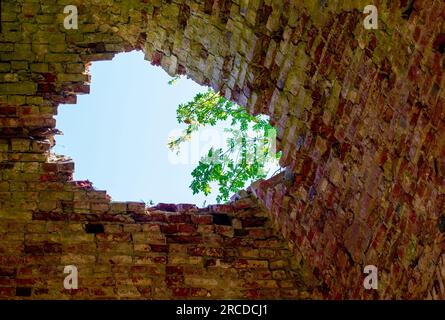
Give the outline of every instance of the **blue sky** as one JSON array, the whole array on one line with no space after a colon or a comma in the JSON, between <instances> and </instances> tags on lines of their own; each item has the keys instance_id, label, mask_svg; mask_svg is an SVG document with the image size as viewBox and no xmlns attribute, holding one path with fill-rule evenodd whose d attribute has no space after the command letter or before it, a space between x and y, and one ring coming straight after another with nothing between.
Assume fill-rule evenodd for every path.
<instances>
[{"instance_id":1,"label":"blue sky","mask_svg":"<svg viewBox=\"0 0 445 320\"><path fill-rule=\"evenodd\" d=\"M92 78L90 95L78 95L77 105L60 105L57 120L57 127L65 134L56 137L55 153L66 155L74 159L75 163L74 179L79 180L89 179L95 188L108 191L114 201L144 201L186 203L195 203L201 206L206 199L208 204L215 202L216 193L209 196L193 195L188 187L191 181L191 172L196 165L196 149L205 149L208 144L202 134L193 146L187 147L181 154L183 158L177 158L167 147L168 138L174 131L185 127L178 124L176 118L176 108L181 103L188 102L198 93L207 89L188 79L181 79L173 86L167 84L171 78L166 72L144 60L142 52L131 52L117 55L112 61L94 62L90 68ZM220 125L217 130L223 130Z\"/></svg>"},{"instance_id":2,"label":"blue sky","mask_svg":"<svg viewBox=\"0 0 445 320\"><path fill-rule=\"evenodd\" d=\"M189 187L192 180L191 174L201 156L205 154L211 145L223 146L223 129L226 123L200 131L189 144L183 146L179 157L167 148L168 137L179 133L186 126L177 124L176 111L178 105L189 101L198 93L207 89L184 77L172 86L167 83L171 78L166 72L144 60L142 51L118 54L112 61L94 62L90 68L91 80L91 91L89 95L78 95L77 105L60 105L57 120L57 127L65 134L57 137L53 152L71 157L75 162L74 180L90 180L96 189L106 190L114 201L134 201L178 203L194 203L200 206L216 202L217 188L212 188L212 195L206 196L201 194L193 195Z\"/></svg>"}]
</instances>

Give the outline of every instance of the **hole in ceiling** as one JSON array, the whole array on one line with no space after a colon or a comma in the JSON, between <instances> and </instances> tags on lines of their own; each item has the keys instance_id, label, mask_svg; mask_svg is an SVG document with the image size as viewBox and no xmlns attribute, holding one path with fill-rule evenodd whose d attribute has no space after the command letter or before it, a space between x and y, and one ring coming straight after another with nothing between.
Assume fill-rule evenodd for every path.
<instances>
[{"instance_id":1,"label":"hole in ceiling","mask_svg":"<svg viewBox=\"0 0 445 320\"><path fill-rule=\"evenodd\" d=\"M57 120L57 126L64 134L57 137L53 153L70 156L75 162L74 180L89 180L97 190L107 190L113 201L142 201L146 203L193 203L199 206L215 203L219 192L216 183L210 183L212 192L206 196L202 193L193 194L190 185L192 178L191 173L197 166L202 156L207 155L210 147L218 148L225 145L227 135L223 129L232 127L229 119L218 123L214 126L207 126L194 133L191 140L181 145L179 155L168 149L167 142L186 128L186 124L177 124L177 107L192 100L199 93L207 92L207 88L203 87L188 79L182 78L173 85L168 85L172 78L161 68L152 66L144 58L143 53L137 51L118 55L112 61L94 62L89 69L91 76L91 94L78 96L77 105L60 105ZM276 172L279 167L277 161L267 166L268 177ZM245 188L253 181L249 180Z\"/></svg>"}]
</instances>

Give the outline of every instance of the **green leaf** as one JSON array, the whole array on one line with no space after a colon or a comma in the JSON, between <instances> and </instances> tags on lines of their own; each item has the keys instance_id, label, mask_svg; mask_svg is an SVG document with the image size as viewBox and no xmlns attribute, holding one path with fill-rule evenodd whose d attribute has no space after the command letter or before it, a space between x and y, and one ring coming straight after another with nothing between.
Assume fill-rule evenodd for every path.
<instances>
[{"instance_id":1,"label":"green leaf","mask_svg":"<svg viewBox=\"0 0 445 320\"><path fill-rule=\"evenodd\" d=\"M191 101L179 105L177 111L177 121L187 125L179 137L173 138L168 142L168 148L179 151L179 146L190 139L193 133L206 126L213 126L222 121L230 120L231 127L223 130L229 134L226 150L210 148L206 157L202 157L198 164L191 174L193 179L190 186L194 194L201 192L206 195L211 193L210 183L217 183L219 193L217 197L218 202L227 201L231 193L235 193L245 186L247 182L263 178L267 175L266 166L277 163L281 153L274 154L270 153L271 142L276 138L276 131L263 116L253 116L247 113L244 108L226 99L209 88L206 92L198 93ZM254 136L250 137L248 132L253 132Z\"/></svg>"}]
</instances>

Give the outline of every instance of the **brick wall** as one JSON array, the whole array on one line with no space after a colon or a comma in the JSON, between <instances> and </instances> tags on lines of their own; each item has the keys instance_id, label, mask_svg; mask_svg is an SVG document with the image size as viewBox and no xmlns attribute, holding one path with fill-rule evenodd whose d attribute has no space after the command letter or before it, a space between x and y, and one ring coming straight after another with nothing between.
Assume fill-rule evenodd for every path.
<instances>
[{"instance_id":1,"label":"brick wall","mask_svg":"<svg viewBox=\"0 0 445 320\"><path fill-rule=\"evenodd\" d=\"M74 210L58 213L51 211L35 213L30 221L2 221L0 232L0 298L15 299L218 299L232 298L243 299L272 298L291 299L305 296L302 285L298 286L301 272L286 242L272 229L264 212L248 197L229 205L213 205L201 210L192 205L162 204L146 209L144 203L109 203L104 192L88 192L80 189L70 193L77 205ZM68 290L64 288L64 267L74 264L78 271L78 290ZM80 204L88 210L79 210Z\"/></svg>"},{"instance_id":2,"label":"brick wall","mask_svg":"<svg viewBox=\"0 0 445 320\"><path fill-rule=\"evenodd\" d=\"M362 27L363 16L359 11L341 12L325 20L321 29L309 18L305 23L297 52L302 58L293 62L303 66L304 73L295 68L289 72L283 89L275 88L268 111L280 114L275 117L284 153L280 163L294 174L290 182L284 176L255 184L254 188L278 224L283 234L293 244L297 256L308 263L319 280L319 297L332 298L378 298L382 299L445 298L444 281L444 245L443 241L445 168L444 73L445 59L443 45L445 6L442 1L427 2L415 1L412 10L407 13L405 7L396 0L380 5L380 31L369 32ZM371 264L379 267L379 291L366 291L359 280L365 266Z\"/></svg>"},{"instance_id":3,"label":"brick wall","mask_svg":"<svg viewBox=\"0 0 445 320\"><path fill-rule=\"evenodd\" d=\"M61 281L60 263L45 270L46 261L65 261L81 247L69 246L69 241L85 241L85 249L92 253L76 257L92 272L94 258L112 285L105 295L111 297L129 294L158 298L212 293L212 297L235 297L388 298L445 298L444 281L445 132L444 87L445 5L441 0L427 1L374 1L379 10L379 30L364 30L362 12L367 2L235 0L125 1L29 1L2 1L2 32L0 36L0 212L2 233L0 294L10 297L20 293L40 294L66 298L67 292L54 292L52 285ZM175 229L176 222L143 223L134 218L132 204L112 204L104 192L91 190L87 182L72 181L73 162L48 156L56 125L54 116L60 103L76 103L76 94L89 93L87 66L92 61L111 59L116 52L143 50L147 59L172 74L186 74L198 83L210 85L251 112L269 114L278 131L278 146L283 152L281 163L287 173L254 184L250 189L259 199L262 209L252 203L249 212L265 212L268 219L252 217L253 224L267 223L260 233L229 230L223 236L216 230L237 228L211 224L215 238L254 240L273 225L282 235L269 243L283 249L290 248L297 273L288 265L280 267L286 275L282 283L273 274L274 257L262 257L268 250L253 246L254 258L264 262L250 265L253 274L242 273L234 261L220 267L233 272L234 290L221 291L229 274L209 272L208 251L199 252L194 236L182 237L183 244L168 243L173 238L158 226ZM154 233L165 240L164 246L143 254L152 263L158 255L174 261L176 247L184 258L185 268L168 268L168 261L157 268L143 268L151 277L134 277L138 253L137 240ZM379 269L379 291L363 290L363 266L374 263ZM79 12L79 30L65 30L63 9L66 4L76 5ZM186 279L190 261L200 261L198 270L210 275L207 283L198 284ZM272 275L256 285L259 289L250 295L249 277L256 277L263 267ZM100 298L99 280L91 279L91 291L78 293L82 297ZM233 252L233 244L222 242L216 248L231 253L235 260L244 259L242 250ZM202 243L211 246L197 224L183 221ZM34 268L28 283L19 281L23 276L20 266L41 265L43 270ZM85 226L92 222L103 224L104 233L86 234ZM116 252L107 253L107 244L112 239L116 233ZM123 256L114 263L99 258L103 256ZM45 283L39 282L39 272L49 275ZM126 283L123 275L128 273L136 283ZM153 216L136 206L140 216ZM238 209L230 206L232 215L240 214ZM181 279L170 286L169 277ZM50 239L54 231L60 238Z\"/></svg>"}]
</instances>

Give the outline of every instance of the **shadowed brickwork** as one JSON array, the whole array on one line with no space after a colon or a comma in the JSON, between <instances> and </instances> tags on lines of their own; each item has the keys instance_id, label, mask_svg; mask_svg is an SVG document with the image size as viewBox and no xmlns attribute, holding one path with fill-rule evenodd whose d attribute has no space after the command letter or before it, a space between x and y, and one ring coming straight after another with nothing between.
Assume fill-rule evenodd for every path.
<instances>
[{"instance_id":1,"label":"shadowed brickwork","mask_svg":"<svg viewBox=\"0 0 445 320\"><path fill-rule=\"evenodd\" d=\"M133 299L182 299L186 298L203 299L246 299L269 298L293 299L306 297L300 277L301 271L285 241L271 228L265 215L249 198L244 198L231 205L214 205L204 209L199 209L192 205L176 205L162 204L146 210L144 203L109 203L104 192L86 192L78 189L73 196L86 207L85 213L67 209L60 213L39 211L33 215L32 221L3 221L0 229L2 237L0 263L0 294L2 298L26 298L49 299L71 298L78 299L108 299L112 298ZM64 267L68 265L75 265L78 270L79 281L77 290L67 290L63 288Z\"/></svg>"},{"instance_id":2,"label":"shadowed brickwork","mask_svg":"<svg viewBox=\"0 0 445 320\"><path fill-rule=\"evenodd\" d=\"M363 26L365 1L169 0L82 1L76 0L2 1L2 32L0 36L0 297L5 298L129 297L150 298L354 298L377 299L400 298L445 298L445 257L443 237L445 230L445 110L444 106L445 28L445 3L441 1L373 1L379 10L379 30L365 30ZM48 157L56 125L54 116L60 103L76 103L76 94L89 93L87 66L90 61L109 60L118 52L143 49L146 59L171 74L186 74L198 83L209 85L253 113L269 114L278 131L278 146L283 152L281 163L285 172L267 181L259 181L250 186L251 195L223 208L227 217L219 219L211 207L201 209L170 206L146 211L140 204L112 204L105 192L91 190L88 182L72 181L73 162ZM62 286L64 265L77 263L84 266L89 278L78 277L89 288L69 293ZM363 267L371 263L379 268L379 290L363 289ZM64 30L64 5L76 5L79 13L79 30Z\"/></svg>"}]
</instances>

